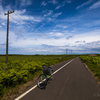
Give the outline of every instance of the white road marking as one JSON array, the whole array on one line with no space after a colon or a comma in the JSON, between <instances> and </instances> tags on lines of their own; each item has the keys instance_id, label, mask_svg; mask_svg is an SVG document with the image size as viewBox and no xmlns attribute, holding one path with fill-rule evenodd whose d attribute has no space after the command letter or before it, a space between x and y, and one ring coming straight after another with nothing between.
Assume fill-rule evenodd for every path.
<instances>
[{"instance_id":1,"label":"white road marking","mask_svg":"<svg viewBox=\"0 0 100 100\"><path fill-rule=\"evenodd\" d=\"M17 98L13 100L18 100L25 96L27 94L31 91L37 87L37 85L36 85L30 89L18 97L19 98Z\"/></svg>"},{"instance_id":2,"label":"white road marking","mask_svg":"<svg viewBox=\"0 0 100 100\"><path fill-rule=\"evenodd\" d=\"M85 64L84 64L87 69L88 69L87 65Z\"/></svg>"},{"instance_id":3,"label":"white road marking","mask_svg":"<svg viewBox=\"0 0 100 100\"><path fill-rule=\"evenodd\" d=\"M61 67L52 74L55 74L56 73L67 65L75 59L73 59Z\"/></svg>"},{"instance_id":4,"label":"white road marking","mask_svg":"<svg viewBox=\"0 0 100 100\"><path fill-rule=\"evenodd\" d=\"M89 71L89 70L86 64L84 62L84 64L88 71Z\"/></svg>"},{"instance_id":5,"label":"white road marking","mask_svg":"<svg viewBox=\"0 0 100 100\"><path fill-rule=\"evenodd\" d=\"M37 85L36 85L30 89L15 99L13 100L18 100L25 96L27 94L31 91L37 87ZM54 72L53 74L55 74L60 70L73 61L75 59L73 59L67 63Z\"/></svg>"}]
</instances>

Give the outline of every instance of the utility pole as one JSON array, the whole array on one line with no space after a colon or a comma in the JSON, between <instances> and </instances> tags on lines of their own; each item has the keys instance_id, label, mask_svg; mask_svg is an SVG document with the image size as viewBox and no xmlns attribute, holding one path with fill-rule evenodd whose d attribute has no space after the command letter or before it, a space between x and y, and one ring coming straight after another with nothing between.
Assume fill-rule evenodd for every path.
<instances>
[{"instance_id":1,"label":"utility pole","mask_svg":"<svg viewBox=\"0 0 100 100\"><path fill-rule=\"evenodd\" d=\"M67 47L66 49L66 56L67 54Z\"/></svg>"},{"instance_id":2,"label":"utility pole","mask_svg":"<svg viewBox=\"0 0 100 100\"><path fill-rule=\"evenodd\" d=\"M8 10L8 13L4 13L4 15L8 15L7 18L7 34L6 47L6 64L8 61L8 42L9 30L9 14L14 13L14 10L9 12Z\"/></svg>"},{"instance_id":3,"label":"utility pole","mask_svg":"<svg viewBox=\"0 0 100 100\"><path fill-rule=\"evenodd\" d=\"M71 56L72 54L72 49L71 51Z\"/></svg>"}]
</instances>

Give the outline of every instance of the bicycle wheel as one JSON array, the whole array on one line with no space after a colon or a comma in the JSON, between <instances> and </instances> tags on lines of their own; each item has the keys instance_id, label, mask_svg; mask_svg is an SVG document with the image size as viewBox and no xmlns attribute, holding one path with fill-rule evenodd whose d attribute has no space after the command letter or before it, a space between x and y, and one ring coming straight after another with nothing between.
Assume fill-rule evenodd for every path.
<instances>
[{"instance_id":1,"label":"bicycle wheel","mask_svg":"<svg viewBox=\"0 0 100 100\"><path fill-rule=\"evenodd\" d=\"M37 84L38 87L42 89L43 87L44 89L47 83L47 79L45 75L43 74L41 74L38 79Z\"/></svg>"}]
</instances>

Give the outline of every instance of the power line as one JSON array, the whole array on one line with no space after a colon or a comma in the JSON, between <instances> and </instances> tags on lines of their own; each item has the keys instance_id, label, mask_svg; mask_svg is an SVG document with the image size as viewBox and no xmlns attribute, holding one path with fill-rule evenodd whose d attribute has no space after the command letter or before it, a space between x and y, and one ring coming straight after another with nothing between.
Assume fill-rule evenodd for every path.
<instances>
[{"instance_id":1,"label":"power line","mask_svg":"<svg viewBox=\"0 0 100 100\"><path fill-rule=\"evenodd\" d=\"M20 14L19 13L17 14L14 13L16 16L19 16L22 20L25 19L24 21L27 23L27 21L29 22L29 24L31 24L33 26L34 26L33 23L32 23L23 17L23 18L19 16ZM38 30L39 32L42 32L44 36L49 36L44 33L45 33L40 30L39 28L36 27L37 29L35 29L37 31ZM0 2L7 6L9 9L12 9L9 7L4 3L1 1ZM18 14L19 14L19 15ZM27 21L26 20L27 20ZM45 34L45 35L44 34Z\"/></svg>"},{"instance_id":2,"label":"power line","mask_svg":"<svg viewBox=\"0 0 100 100\"><path fill-rule=\"evenodd\" d=\"M31 28L26 25L23 24L23 25L28 28L28 30L32 31ZM41 36L46 36L43 34L39 34L37 30L35 30L37 34ZM10 16L10 17L21 24L22 24L22 23L14 18Z\"/></svg>"},{"instance_id":3,"label":"power line","mask_svg":"<svg viewBox=\"0 0 100 100\"><path fill-rule=\"evenodd\" d=\"M11 18L20 23L21 25L22 23L21 22L10 16L10 18ZM29 26L22 24L29 29L30 31L30 27L27 27ZM36 31L38 35L43 36L40 34L35 30ZM0 11L4 13L4 12L0 10Z\"/></svg>"},{"instance_id":4,"label":"power line","mask_svg":"<svg viewBox=\"0 0 100 100\"><path fill-rule=\"evenodd\" d=\"M14 18L10 16L12 18L20 23L19 21ZM52 41L53 44L58 42L55 42L55 39L54 42ZM40 35L42 34L36 33ZM26 27L28 28L27 25Z\"/></svg>"},{"instance_id":5,"label":"power line","mask_svg":"<svg viewBox=\"0 0 100 100\"><path fill-rule=\"evenodd\" d=\"M24 17L21 17L19 16L20 15L19 13L18 14L17 13L16 14L14 13L16 16L19 16L19 18L21 18L22 20L25 19L24 21L27 23L27 21L28 21L29 24L31 24L32 26L35 26L33 25L34 24L27 20L27 19L25 19ZM6 4L1 1L0 2L3 3L4 5L6 5L8 8L11 9L10 7L7 6ZM43 33L43 34L45 34L46 37L47 35L39 29L37 30ZM27 20L27 21L26 20ZM37 27L36 27L37 28ZM35 30L36 30L36 29Z\"/></svg>"},{"instance_id":6,"label":"power line","mask_svg":"<svg viewBox=\"0 0 100 100\"><path fill-rule=\"evenodd\" d=\"M14 18L10 16L11 18L17 21L22 24L22 23L17 20ZM30 31L30 29L31 28L26 25L23 26L27 27ZM37 34L41 36L41 34L37 33Z\"/></svg>"},{"instance_id":7,"label":"power line","mask_svg":"<svg viewBox=\"0 0 100 100\"><path fill-rule=\"evenodd\" d=\"M10 16L11 18L19 22L20 23L22 22L20 22L14 18ZM55 42L55 39L54 42L52 41L53 44L58 42ZM28 28L26 24L25 26L29 29L29 26ZM36 33L39 35L42 35L38 33Z\"/></svg>"},{"instance_id":8,"label":"power line","mask_svg":"<svg viewBox=\"0 0 100 100\"><path fill-rule=\"evenodd\" d=\"M55 41L55 39L54 42L52 41L53 43L58 43L56 42ZM42 36L41 34L37 33L38 34ZM37 31L36 29L35 31ZM13 17L13 19L14 19L14 18ZM16 20L16 19L15 18L15 20Z\"/></svg>"},{"instance_id":9,"label":"power line","mask_svg":"<svg viewBox=\"0 0 100 100\"><path fill-rule=\"evenodd\" d=\"M18 17L21 18L22 20L25 19L24 21L27 23L27 21L29 22L29 24L31 24L33 26L33 24L32 23L30 23L31 22L24 18L24 17ZM47 36L47 35L44 35L45 33L43 33L39 28L38 31L42 32L44 36ZM1 0L0 2L7 6L6 4L4 4ZM17 16L20 16L17 14L17 15L14 13ZM55 39L54 42L52 41L53 43L55 43ZM10 7L7 8L12 9ZM18 20L17 21L19 22ZM37 29L34 29L37 30ZM14 18L13 18L14 19ZM26 20L27 20L27 21ZM37 28L37 27L36 27ZM29 28L28 29L29 29Z\"/></svg>"}]
</instances>

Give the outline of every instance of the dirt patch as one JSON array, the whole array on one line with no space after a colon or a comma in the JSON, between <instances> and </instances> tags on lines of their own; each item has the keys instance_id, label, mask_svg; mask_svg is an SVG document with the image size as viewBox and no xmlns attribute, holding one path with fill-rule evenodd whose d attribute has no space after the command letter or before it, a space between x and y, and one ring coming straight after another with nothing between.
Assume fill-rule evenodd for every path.
<instances>
[{"instance_id":1,"label":"dirt patch","mask_svg":"<svg viewBox=\"0 0 100 100\"><path fill-rule=\"evenodd\" d=\"M98 56L95 54L91 54L88 56Z\"/></svg>"}]
</instances>

